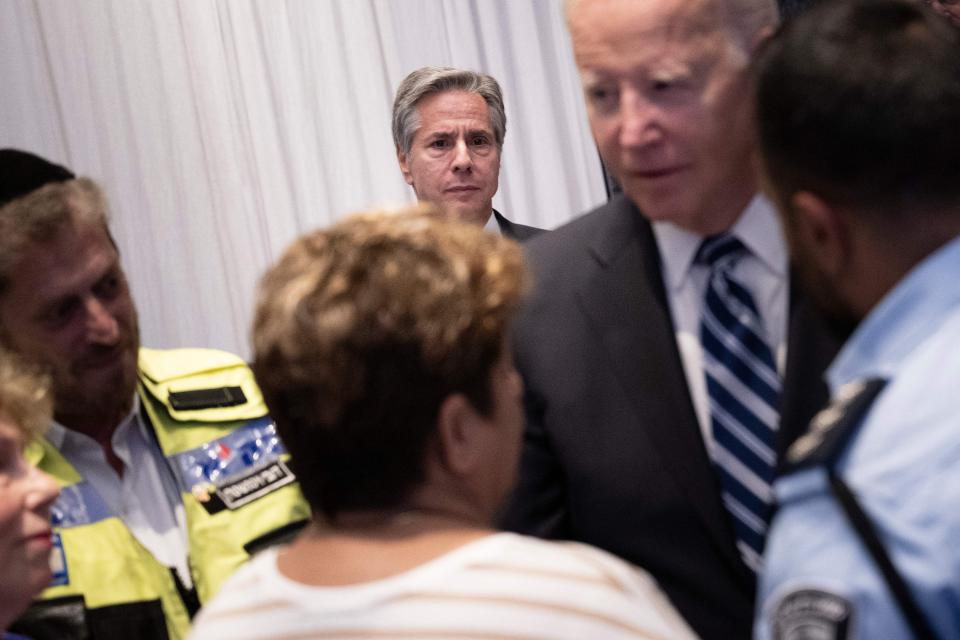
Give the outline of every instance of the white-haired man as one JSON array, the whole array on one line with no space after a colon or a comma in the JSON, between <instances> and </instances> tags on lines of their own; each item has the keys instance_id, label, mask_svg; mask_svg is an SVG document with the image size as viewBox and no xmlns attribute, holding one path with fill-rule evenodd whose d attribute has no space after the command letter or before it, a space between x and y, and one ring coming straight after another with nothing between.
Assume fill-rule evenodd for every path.
<instances>
[{"instance_id":1,"label":"white-haired man","mask_svg":"<svg viewBox=\"0 0 960 640\"><path fill-rule=\"evenodd\" d=\"M805 302L792 295L786 250L773 208L758 192L754 174L748 65L757 47L778 23L774 0L575 0L568 4L568 22L593 132L603 159L625 192L601 208L527 245L537 287L515 331L516 361L527 387L527 431L520 483L503 523L516 530L585 541L612 551L650 571L696 632L706 638L741 638L750 635L756 579L772 504L770 486L780 454L799 434L827 396L819 377L834 348Z\"/></svg>"}]
</instances>

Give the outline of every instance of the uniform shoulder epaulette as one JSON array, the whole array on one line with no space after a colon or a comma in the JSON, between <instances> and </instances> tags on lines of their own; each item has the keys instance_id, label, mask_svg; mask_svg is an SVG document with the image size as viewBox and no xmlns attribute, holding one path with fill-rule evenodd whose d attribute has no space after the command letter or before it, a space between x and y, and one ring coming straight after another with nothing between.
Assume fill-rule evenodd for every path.
<instances>
[{"instance_id":1,"label":"uniform shoulder epaulette","mask_svg":"<svg viewBox=\"0 0 960 640\"><path fill-rule=\"evenodd\" d=\"M785 473L789 473L805 468L817 466L832 466L862 423L867 413L888 381L881 378L872 378L847 384L840 388L830 405L818 413L811 422L808 431L793 444L788 451L786 460Z\"/></svg>"}]
</instances>

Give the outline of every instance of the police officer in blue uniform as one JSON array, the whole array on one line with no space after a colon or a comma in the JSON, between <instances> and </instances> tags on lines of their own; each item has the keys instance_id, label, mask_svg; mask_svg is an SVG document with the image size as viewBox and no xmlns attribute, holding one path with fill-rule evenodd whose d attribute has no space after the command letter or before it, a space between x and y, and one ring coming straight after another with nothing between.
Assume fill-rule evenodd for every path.
<instances>
[{"instance_id":1,"label":"police officer in blue uniform","mask_svg":"<svg viewBox=\"0 0 960 640\"><path fill-rule=\"evenodd\" d=\"M960 297L960 125L960 33L920 3L903 0L836 0L819 4L787 25L764 50L757 67L757 116L763 167L772 197L778 203L802 283L848 340L826 374L833 400L792 448L775 490L780 507L771 529L760 588L755 634L757 638L960 638Z\"/></svg>"}]
</instances>

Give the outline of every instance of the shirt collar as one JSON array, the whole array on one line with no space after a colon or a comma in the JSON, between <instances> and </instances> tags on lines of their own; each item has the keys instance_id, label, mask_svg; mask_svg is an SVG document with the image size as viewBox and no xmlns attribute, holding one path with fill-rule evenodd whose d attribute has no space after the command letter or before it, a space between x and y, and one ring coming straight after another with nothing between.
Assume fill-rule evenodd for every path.
<instances>
[{"instance_id":1,"label":"shirt collar","mask_svg":"<svg viewBox=\"0 0 960 640\"><path fill-rule=\"evenodd\" d=\"M764 195L757 194L751 200L729 232L738 238L763 265L778 277L786 278L788 265L787 250L782 230L771 203ZM672 290L680 289L684 285L703 237L667 222L653 222L653 227L661 257L661 262L666 284Z\"/></svg>"},{"instance_id":2,"label":"shirt collar","mask_svg":"<svg viewBox=\"0 0 960 640\"><path fill-rule=\"evenodd\" d=\"M59 450L63 448L65 443L68 439L72 442L76 443L86 441L93 442L93 439L85 434L69 429L58 422L54 420L47 431L44 436L53 447ZM124 419L120 422L111 439L113 442L118 433L122 433L129 429L129 425L135 424L139 415L140 405L140 400L138 395L134 393L134 399L131 410Z\"/></svg>"},{"instance_id":3,"label":"shirt collar","mask_svg":"<svg viewBox=\"0 0 960 640\"><path fill-rule=\"evenodd\" d=\"M889 378L895 374L901 362L922 341L936 331L952 310L960 306L960 288L956 282L956 274L960 272L960 237L942 247L918 264L887 293L860 324L828 369L826 377L833 393L847 382L877 376Z\"/></svg>"}]
</instances>

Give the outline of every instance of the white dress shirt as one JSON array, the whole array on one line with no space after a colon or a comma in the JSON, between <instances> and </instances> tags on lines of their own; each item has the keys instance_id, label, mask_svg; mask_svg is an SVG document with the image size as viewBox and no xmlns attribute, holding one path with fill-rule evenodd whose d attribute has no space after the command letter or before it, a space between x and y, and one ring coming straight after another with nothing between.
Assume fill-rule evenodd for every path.
<instances>
[{"instance_id":1,"label":"white dress shirt","mask_svg":"<svg viewBox=\"0 0 960 640\"><path fill-rule=\"evenodd\" d=\"M135 398L132 410L117 428L111 439L113 451L125 466L121 477L107 461L103 448L92 438L54 422L45 436L93 487L113 514L120 518L140 543L162 564L176 569L184 585L190 588L192 584L189 568L185 512L178 486L163 454L141 417L139 396Z\"/></svg>"},{"instance_id":2,"label":"white dress shirt","mask_svg":"<svg viewBox=\"0 0 960 640\"><path fill-rule=\"evenodd\" d=\"M708 451L712 455L713 442L700 336L701 315L710 268L692 263L703 237L665 222L656 222L653 227L661 258L662 274L676 334L676 338L692 401ZM759 310L765 331L765 338L773 353L781 376L785 366L789 291L787 250L781 227L771 204L765 197L759 195L754 197L729 232L740 240L750 252L738 261L731 275L750 291Z\"/></svg>"}]
</instances>

